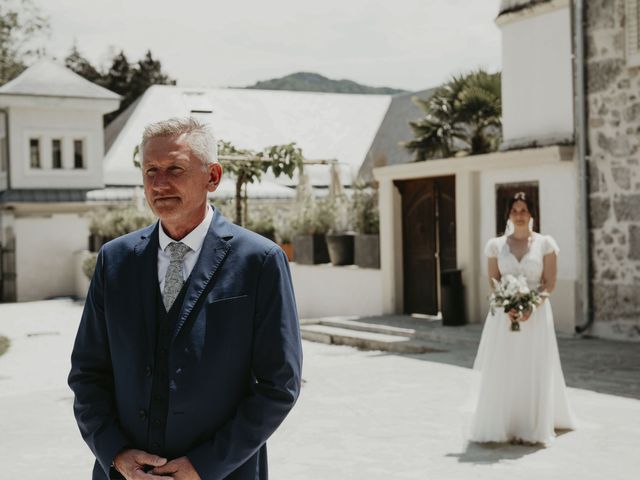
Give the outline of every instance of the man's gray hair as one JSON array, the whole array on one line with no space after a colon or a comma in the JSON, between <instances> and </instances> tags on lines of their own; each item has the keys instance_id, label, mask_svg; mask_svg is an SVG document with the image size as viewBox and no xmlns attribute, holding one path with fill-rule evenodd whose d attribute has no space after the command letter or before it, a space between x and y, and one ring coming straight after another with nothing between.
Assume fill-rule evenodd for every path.
<instances>
[{"instance_id":1,"label":"man's gray hair","mask_svg":"<svg viewBox=\"0 0 640 480\"><path fill-rule=\"evenodd\" d=\"M146 145L151 139L159 137L176 137L185 134L185 141L189 146L193 154L201 160L204 165L218 162L217 151L217 143L211 128L205 124L192 117L175 117L170 119L153 123L147 126L144 130L140 147L141 160L144 160L144 150Z\"/></svg>"}]
</instances>

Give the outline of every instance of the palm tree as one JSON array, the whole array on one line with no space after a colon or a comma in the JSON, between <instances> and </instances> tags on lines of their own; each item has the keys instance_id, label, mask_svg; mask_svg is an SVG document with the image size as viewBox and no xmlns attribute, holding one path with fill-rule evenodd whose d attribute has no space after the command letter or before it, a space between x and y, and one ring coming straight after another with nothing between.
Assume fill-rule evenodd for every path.
<instances>
[{"instance_id":1,"label":"palm tree","mask_svg":"<svg viewBox=\"0 0 640 480\"><path fill-rule=\"evenodd\" d=\"M416 139L403 143L405 147L415 153L416 161L448 157L465 154L472 155L495 151L498 147L501 134L501 88L500 73L490 74L483 70L478 70L463 76L454 76L451 80L441 87L428 99L414 98L414 102L425 112L425 117L410 123Z\"/></svg>"}]
</instances>

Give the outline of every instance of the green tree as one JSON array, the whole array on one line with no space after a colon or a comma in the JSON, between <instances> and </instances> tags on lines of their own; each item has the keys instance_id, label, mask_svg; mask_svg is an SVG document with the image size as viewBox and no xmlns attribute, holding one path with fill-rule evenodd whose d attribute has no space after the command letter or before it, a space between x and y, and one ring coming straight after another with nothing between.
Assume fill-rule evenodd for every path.
<instances>
[{"instance_id":1,"label":"green tree","mask_svg":"<svg viewBox=\"0 0 640 480\"><path fill-rule=\"evenodd\" d=\"M42 46L38 47L38 39L49 32L48 18L43 16L39 8L34 4L33 0L3 0L0 4L0 85L9 81L21 73L32 58L42 55L44 50Z\"/></svg>"},{"instance_id":2,"label":"green tree","mask_svg":"<svg viewBox=\"0 0 640 480\"><path fill-rule=\"evenodd\" d=\"M70 52L65 59L65 66L86 79L94 83L102 85L104 80L102 73L97 70L91 63L91 62L82 55L74 43Z\"/></svg>"},{"instance_id":3,"label":"green tree","mask_svg":"<svg viewBox=\"0 0 640 480\"><path fill-rule=\"evenodd\" d=\"M224 171L235 177L235 202L236 214L235 223L241 225L247 225L248 221L247 196L246 185L260 180L263 173L270 169L277 178L283 173L291 179L296 170L303 172L304 157L301 149L293 143L281 145L270 146L259 152L238 148L226 141L221 141L218 151Z\"/></svg>"},{"instance_id":4,"label":"green tree","mask_svg":"<svg viewBox=\"0 0 640 480\"><path fill-rule=\"evenodd\" d=\"M414 153L417 161L455 156L464 154L473 155L491 152L498 148L501 136L501 86L500 73L490 74L483 70L477 70L466 75L454 77L439 89L428 99L415 98L414 102L425 112L425 117L410 123L416 139L404 143L405 147Z\"/></svg>"},{"instance_id":5,"label":"green tree","mask_svg":"<svg viewBox=\"0 0 640 480\"><path fill-rule=\"evenodd\" d=\"M120 51L112 60L111 66L108 71L104 76L104 87L126 98L129 94L131 86L132 73L132 69L124 51Z\"/></svg>"},{"instance_id":6,"label":"green tree","mask_svg":"<svg viewBox=\"0 0 640 480\"><path fill-rule=\"evenodd\" d=\"M176 82L163 72L161 62L153 57L151 51L147 51L143 59L131 65L123 50L113 57L108 71L102 72L81 55L75 45L65 60L66 66L81 76L122 96L120 106L118 110L105 115L104 120L105 126L107 125L142 95L149 86L156 84L164 84L175 85Z\"/></svg>"}]
</instances>

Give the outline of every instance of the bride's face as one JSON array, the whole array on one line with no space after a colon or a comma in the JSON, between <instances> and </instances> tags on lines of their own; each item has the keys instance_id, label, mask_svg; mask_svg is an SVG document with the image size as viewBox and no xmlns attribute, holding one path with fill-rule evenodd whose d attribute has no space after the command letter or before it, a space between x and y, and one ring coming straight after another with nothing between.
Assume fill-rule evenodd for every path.
<instances>
[{"instance_id":1,"label":"bride's face","mask_svg":"<svg viewBox=\"0 0 640 480\"><path fill-rule=\"evenodd\" d=\"M531 215L525 202L520 200L518 200L512 205L509 216L510 219L516 227L528 227L529 222Z\"/></svg>"}]
</instances>

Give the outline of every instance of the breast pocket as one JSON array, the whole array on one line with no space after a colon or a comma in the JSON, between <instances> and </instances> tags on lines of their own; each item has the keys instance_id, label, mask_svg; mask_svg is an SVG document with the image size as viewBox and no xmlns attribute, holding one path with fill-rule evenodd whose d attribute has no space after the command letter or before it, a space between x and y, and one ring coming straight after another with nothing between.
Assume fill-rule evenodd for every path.
<instances>
[{"instance_id":1,"label":"breast pocket","mask_svg":"<svg viewBox=\"0 0 640 480\"><path fill-rule=\"evenodd\" d=\"M218 346L222 341L226 344L236 344L240 342L250 341L252 333L253 315L253 303L249 295L238 295L215 300L205 306L207 328L206 329L208 334L214 335Z\"/></svg>"},{"instance_id":2,"label":"breast pocket","mask_svg":"<svg viewBox=\"0 0 640 480\"><path fill-rule=\"evenodd\" d=\"M223 363L248 355L251 350L253 342L253 299L247 295L236 296L217 299L205 305L205 324L203 329L206 333L203 347L207 365L211 362L216 364Z\"/></svg>"}]
</instances>

